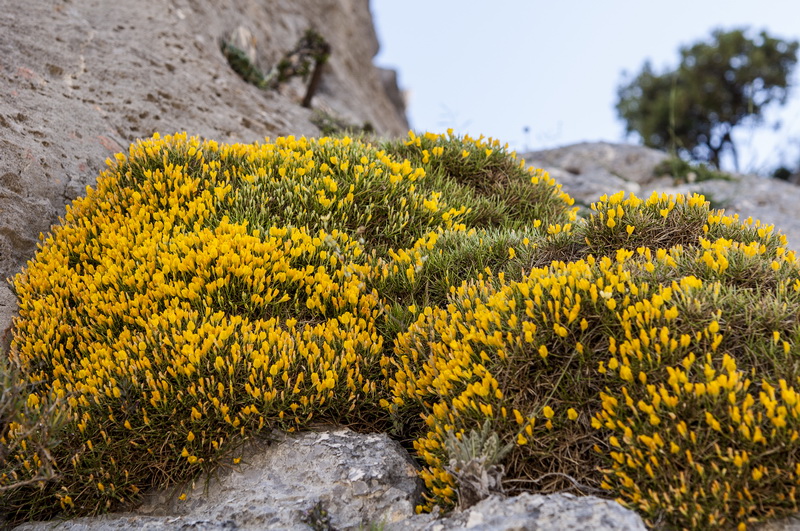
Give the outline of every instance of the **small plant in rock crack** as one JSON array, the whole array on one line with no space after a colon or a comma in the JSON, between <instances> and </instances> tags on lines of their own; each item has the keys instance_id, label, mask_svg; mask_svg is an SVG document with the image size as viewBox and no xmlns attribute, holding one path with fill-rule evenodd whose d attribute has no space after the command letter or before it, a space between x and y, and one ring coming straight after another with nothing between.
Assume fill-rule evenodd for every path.
<instances>
[{"instance_id":1,"label":"small plant in rock crack","mask_svg":"<svg viewBox=\"0 0 800 531\"><path fill-rule=\"evenodd\" d=\"M245 81L261 89L269 88L263 73L250 59L245 52L231 43L225 40L220 40L220 46L222 51L232 69Z\"/></svg>"},{"instance_id":2,"label":"small plant in rock crack","mask_svg":"<svg viewBox=\"0 0 800 531\"><path fill-rule=\"evenodd\" d=\"M316 531L336 531L336 528L332 526L328 512L324 507L322 502L319 501L301 517L302 521Z\"/></svg>"},{"instance_id":3,"label":"small plant in rock crack","mask_svg":"<svg viewBox=\"0 0 800 531\"><path fill-rule=\"evenodd\" d=\"M504 466L500 463L513 447L513 442L500 447L500 438L491 428L491 424L488 419L483 425L480 432L473 430L459 438L452 432L449 433L445 442L447 453L450 457L449 466L445 469L456 479L459 508L465 509L470 507L493 494L503 494L502 481L505 471Z\"/></svg>"}]
</instances>

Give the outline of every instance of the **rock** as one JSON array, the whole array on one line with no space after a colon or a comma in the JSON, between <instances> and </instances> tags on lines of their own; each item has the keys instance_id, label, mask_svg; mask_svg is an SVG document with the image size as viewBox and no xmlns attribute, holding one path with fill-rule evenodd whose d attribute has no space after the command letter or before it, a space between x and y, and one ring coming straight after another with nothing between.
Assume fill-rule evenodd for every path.
<instances>
[{"instance_id":1,"label":"rock","mask_svg":"<svg viewBox=\"0 0 800 531\"><path fill-rule=\"evenodd\" d=\"M107 157L124 150L138 138L181 131L225 142L253 142L280 135L318 135L318 129L309 121L313 111L299 106L306 88L299 78L279 91L266 92L244 82L229 66L220 48L220 38L235 39L265 72L290 50L307 29L315 28L333 48L312 104L338 114L352 124L370 123L378 135L403 135L409 127L402 108L397 107L397 87L385 88L392 80L371 62L379 48L367 0L234 0L230 2L176 0L112 3L89 0L58 2L31 0L22 9L11 0L0 0L0 84L3 96L0 100L0 283L13 276L34 254L40 232L47 232L69 202L93 184ZM9 327L8 318L0 306L0 333Z\"/></svg>"},{"instance_id":2,"label":"rock","mask_svg":"<svg viewBox=\"0 0 800 531\"><path fill-rule=\"evenodd\" d=\"M559 168L573 175L580 176L590 173L604 172L623 181L637 183L641 185L649 183L653 178L652 171L655 166L668 158L667 154L659 151L634 145L616 144L604 142L587 142L561 148L532 152L523 156L529 164L545 168L552 167Z\"/></svg>"},{"instance_id":3,"label":"rock","mask_svg":"<svg viewBox=\"0 0 800 531\"><path fill-rule=\"evenodd\" d=\"M257 43L257 40L250 30L244 26L239 26L230 33L228 38L228 42L243 52L249 61L254 64L257 64L258 60L258 56L256 47Z\"/></svg>"},{"instance_id":4,"label":"rock","mask_svg":"<svg viewBox=\"0 0 800 531\"><path fill-rule=\"evenodd\" d=\"M755 526L752 528L756 531L800 531L800 515L795 515L787 518L769 521Z\"/></svg>"},{"instance_id":5,"label":"rock","mask_svg":"<svg viewBox=\"0 0 800 531\"><path fill-rule=\"evenodd\" d=\"M623 190L627 193L632 193L640 197L642 188L638 183L626 180L613 174L603 167L588 168L579 173L573 173L563 168L548 166L535 161L528 163L534 167L547 169L551 177L561 184L564 190L568 192L580 206L588 206L602 195L610 192Z\"/></svg>"},{"instance_id":6,"label":"rock","mask_svg":"<svg viewBox=\"0 0 800 531\"><path fill-rule=\"evenodd\" d=\"M653 168L669 157L664 152L637 146L597 142L595 143L582 143L559 148L528 153L522 156L529 165L547 170L554 179L573 197L579 205L588 206L603 194L614 193L621 190L641 197L644 187L654 182Z\"/></svg>"},{"instance_id":7,"label":"rock","mask_svg":"<svg viewBox=\"0 0 800 531\"><path fill-rule=\"evenodd\" d=\"M0 282L0 353L6 353L10 347L11 337L11 325L13 317L17 311L17 300L10 288L6 285Z\"/></svg>"},{"instance_id":8,"label":"rock","mask_svg":"<svg viewBox=\"0 0 800 531\"><path fill-rule=\"evenodd\" d=\"M790 247L800 251L800 211L796 208L800 201L800 187L778 179L771 179L750 175L731 175L729 180L717 179L677 185L672 177L656 174L655 167L669 157L666 153L640 146L599 142L577 144L554 149L527 153L521 156L530 165L547 170L556 181L562 184L564 190L576 199L577 205L588 206L604 194L612 194L623 190L643 198L649 197L653 191L670 194L683 193L699 193L705 195L714 208L724 208L728 214L738 214L741 219L754 218L765 224L771 224L786 235Z\"/></svg>"},{"instance_id":9,"label":"rock","mask_svg":"<svg viewBox=\"0 0 800 531\"><path fill-rule=\"evenodd\" d=\"M398 113L405 115L407 102L407 96L406 92L400 90L396 71L391 69L380 68L379 71L386 93Z\"/></svg>"},{"instance_id":10,"label":"rock","mask_svg":"<svg viewBox=\"0 0 800 531\"><path fill-rule=\"evenodd\" d=\"M508 531L520 529L553 530L645 530L641 518L615 502L590 496L578 497L569 494L535 495L526 493L513 497L491 496L468 509L442 518L434 514L414 515L414 508L420 501L422 485L412 460L403 448L383 434L357 434L345 428L280 437L278 443L253 445L245 450L242 464L211 478L201 478L185 489L173 489L150 494L141 507L129 512L55 522L33 522L18 526L15 531L41 531L56 529L60 531L197 529L202 530L240 529L247 530L367 529L376 525L387 531L444 531L460 529L487 531ZM183 493L187 495L183 502L178 497Z\"/></svg>"},{"instance_id":11,"label":"rock","mask_svg":"<svg viewBox=\"0 0 800 531\"><path fill-rule=\"evenodd\" d=\"M578 497L568 494L553 494L545 496L524 493L518 496L507 498L491 496L465 511L442 519L437 519L431 515L418 515L406 520L385 526L386 531L444 531L460 529L468 529L476 531L511 531L533 529L541 531L554 531L587 530L597 531L612 530L645 530L646 528L640 516L615 502L590 496Z\"/></svg>"},{"instance_id":12,"label":"rock","mask_svg":"<svg viewBox=\"0 0 800 531\"><path fill-rule=\"evenodd\" d=\"M331 529L352 529L376 523L391 524L411 516L423 490L413 463L404 448L383 434L361 435L346 429L338 429L284 437L279 443L247 449L241 465L206 481L202 478L186 491L185 502L178 499L180 492L172 490L153 494L134 512L104 515L96 518L79 518L59 523L54 529L77 531L120 529L160 530L172 529L309 530L308 520L313 517L327 522ZM29 531L53 529L53 522L23 524L15 529Z\"/></svg>"}]
</instances>

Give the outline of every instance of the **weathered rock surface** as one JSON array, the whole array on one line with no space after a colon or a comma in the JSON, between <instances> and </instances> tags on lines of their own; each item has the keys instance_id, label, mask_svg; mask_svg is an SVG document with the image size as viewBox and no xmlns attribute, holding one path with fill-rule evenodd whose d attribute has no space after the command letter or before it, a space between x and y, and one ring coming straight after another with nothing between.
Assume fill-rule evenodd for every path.
<instances>
[{"instance_id":1,"label":"weathered rock surface","mask_svg":"<svg viewBox=\"0 0 800 531\"><path fill-rule=\"evenodd\" d=\"M333 113L354 124L369 122L380 135L403 135L408 127L403 109L398 108L397 88L385 89L392 79L371 63L378 47L367 0L150 0L146 2L105 2L101 0L29 0L0 0L0 161L0 337L8 327L7 280L34 255L39 233L48 231L68 203L94 182L106 159L139 138L181 131L226 142L254 142L267 136L319 134L310 120L312 110L300 107L306 86L299 78L278 91L266 92L244 82L228 65L218 42L240 29L250 32L259 67L266 72L294 47L304 31L313 27L333 48L311 106Z\"/></svg>"},{"instance_id":2,"label":"weathered rock surface","mask_svg":"<svg viewBox=\"0 0 800 531\"><path fill-rule=\"evenodd\" d=\"M439 520L430 515L418 515L406 520L385 526L387 531L444 531L460 529L468 529L476 531L509 531L526 530L557 531L588 530L597 531L616 530L621 531L646 530L644 523L638 514L624 508L616 502L590 496L578 497L568 494L536 495L525 493L518 496L506 498L493 496L482 501L467 510Z\"/></svg>"},{"instance_id":3,"label":"weathered rock surface","mask_svg":"<svg viewBox=\"0 0 800 531\"><path fill-rule=\"evenodd\" d=\"M522 155L528 164L547 170L579 204L588 205L596 201L602 194L612 194L622 190L646 198L654 191L673 194L697 192L704 195L711 201L714 208L723 208L730 214L737 213L743 219L751 217L764 223L773 225L787 236L790 247L800 250L800 186L776 179L767 179L752 175L732 175L730 180L713 180L678 184L670 175L657 175L654 170L657 165L669 157L666 153L640 146L599 142L576 144L555 149L533 152Z\"/></svg>"},{"instance_id":4,"label":"weathered rock surface","mask_svg":"<svg viewBox=\"0 0 800 531\"><path fill-rule=\"evenodd\" d=\"M96 518L80 518L61 522L29 523L16 527L17 531L41 531L55 529L60 531L197 529L202 530L242 529L247 530L369 529L370 525L384 526L387 531L443 531L461 529L488 531L508 531L522 529L561 530L644 530L640 516L612 501L591 497L576 497L568 494L543 496L526 494L509 498L491 497L462 512L441 519L431 515L414 515L414 507L419 503L422 486L413 463L403 448L385 435L357 434L345 429L292 435L268 446L248 448L241 466L220 473L216 478L198 480L193 488L154 493L134 512L104 515ZM184 501L179 500L180 493L187 493ZM311 518L320 524L314 528Z\"/></svg>"},{"instance_id":5,"label":"weathered rock surface","mask_svg":"<svg viewBox=\"0 0 800 531\"><path fill-rule=\"evenodd\" d=\"M337 529L350 529L376 522L392 523L412 515L423 489L411 458L400 445L381 434L361 435L345 429L304 433L261 448L248 448L241 465L229 471L222 471L207 483L199 479L193 488L176 492L168 491L154 494L135 512L61 522L56 528L60 530L142 529L287 529L308 530L310 525L303 521L315 515ZM54 523L29 523L16 528L29 531L51 529ZM184 502L177 498L182 492L187 493Z\"/></svg>"}]
</instances>

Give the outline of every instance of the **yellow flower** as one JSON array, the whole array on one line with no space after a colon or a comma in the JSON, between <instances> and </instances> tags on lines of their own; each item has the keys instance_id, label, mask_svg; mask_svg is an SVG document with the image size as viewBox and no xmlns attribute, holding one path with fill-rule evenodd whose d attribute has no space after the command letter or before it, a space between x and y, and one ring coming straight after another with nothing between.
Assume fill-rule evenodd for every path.
<instances>
[{"instance_id":1,"label":"yellow flower","mask_svg":"<svg viewBox=\"0 0 800 531\"><path fill-rule=\"evenodd\" d=\"M548 355L548 350L546 346L545 345L541 345L539 348L539 354L542 358L546 358Z\"/></svg>"},{"instance_id":2,"label":"yellow flower","mask_svg":"<svg viewBox=\"0 0 800 531\"><path fill-rule=\"evenodd\" d=\"M543 413L545 417L545 418L549 419L553 418L554 414L554 413L553 409L549 406L545 406L543 409Z\"/></svg>"},{"instance_id":3,"label":"yellow flower","mask_svg":"<svg viewBox=\"0 0 800 531\"><path fill-rule=\"evenodd\" d=\"M569 408L567 412L569 420L576 420L578 417L578 412L573 408Z\"/></svg>"}]
</instances>

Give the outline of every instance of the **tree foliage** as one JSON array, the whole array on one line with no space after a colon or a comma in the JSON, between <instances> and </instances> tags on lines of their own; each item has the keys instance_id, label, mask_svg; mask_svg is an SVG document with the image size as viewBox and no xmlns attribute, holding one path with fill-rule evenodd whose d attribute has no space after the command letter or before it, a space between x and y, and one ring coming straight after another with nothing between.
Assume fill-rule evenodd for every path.
<instances>
[{"instance_id":1,"label":"tree foliage","mask_svg":"<svg viewBox=\"0 0 800 531\"><path fill-rule=\"evenodd\" d=\"M626 122L626 132L639 134L646 146L662 149L673 149L684 155L719 168L721 155L728 150L738 171L738 155L732 135L733 129L741 124L757 124L763 122L763 109L774 102L784 104L788 96L791 73L797 62L798 42L778 39L763 31L751 39L746 28L731 31L715 30L709 41L702 41L680 49L680 65L674 70L656 74L649 62L645 62L642 71L632 79L626 79L619 88L616 107L619 117Z\"/></svg>"}]
</instances>

